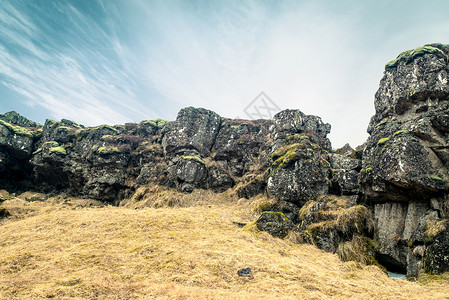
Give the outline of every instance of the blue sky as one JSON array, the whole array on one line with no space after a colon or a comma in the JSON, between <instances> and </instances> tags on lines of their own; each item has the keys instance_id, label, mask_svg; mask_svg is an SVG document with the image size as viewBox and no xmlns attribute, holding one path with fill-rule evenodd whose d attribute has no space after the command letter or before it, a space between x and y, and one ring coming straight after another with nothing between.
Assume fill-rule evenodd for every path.
<instances>
[{"instance_id":1,"label":"blue sky","mask_svg":"<svg viewBox=\"0 0 449 300\"><path fill-rule=\"evenodd\" d=\"M317 115L333 126L330 136L334 149L348 142L353 146L363 143L367 137L366 130L370 117L374 114L374 97L386 63L403 51L433 42L449 43L449 1L249 1L103 0L0 0L0 113L14 110L42 124L46 118L58 119L67 118L85 125L116 124L159 118L174 120L178 111L185 106L205 107L229 118L245 117L244 110L262 90L281 108L301 109L304 113Z\"/></svg>"}]
</instances>

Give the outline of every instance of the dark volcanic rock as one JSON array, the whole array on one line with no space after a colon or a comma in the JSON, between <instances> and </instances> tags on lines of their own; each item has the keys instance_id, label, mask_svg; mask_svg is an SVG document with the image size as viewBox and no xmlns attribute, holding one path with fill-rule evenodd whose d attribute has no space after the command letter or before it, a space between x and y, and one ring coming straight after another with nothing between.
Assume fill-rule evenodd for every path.
<instances>
[{"instance_id":1,"label":"dark volcanic rock","mask_svg":"<svg viewBox=\"0 0 449 300\"><path fill-rule=\"evenodd\" d=\"M288 233L289 229L293 229L293 225L289 219L281 212L266 211L262 213L262 214L256 222L257 228L262 231L267 231L272 235L276 237L284 238Z\"/></svg>"},{"instance_id":2,"label":"dark volcanic rock","mask_svg":"<svg viewBox=\"0 0 449 300\"><path fill-rule=\"evenodd\" d=\"M215 140L220 129L221 121L221 117L217 114L211 111L205 109L189 107L181 110L178 114L176 121L168 124L164 129L164 136L162 142L165 153L175 153L183 150L184 149L195 149L198 153L204 157L209 156L211 149L214 144Z\"/></svg>"},{"instance_id":3,"label":"dark volcanic rock","mask_svg":"<svg viewBox=\"0 0 449 300\"><path fill-rule=\"evenodd\" d=\"M330 149L330 143L326 136L330 130L330 125L323 123L319 117L313 116L306 116L302 112L295 110L286 110L275 115L273 120L274 124L270 129L273 142L272 154L271 155L273 161L270 176L268 180L267 187L268 194L277 199L294 203L301 206L309 200L315 198L319 195L327 194L329 187L329 181L328 177L330 169L330 165L328 161L328 152Z\"/></svg>"},{"instance_id":4,"label":"dark volcanic rock","mask_svg":"<svg viewBox=\"0 0 449 300\"><path fill-rule=\"evenodd\" d=\"M424 245L424 230L426 222L444 217L441 209L444 205L449 185L448 163L449 159L448 111L449 107L448 62L449 48L440 44L432 44L400 54L397 59L387 64L386 69L375 98L376 113L372 118L368 128L370 136L365 145L360 180L365 199L374 205L377 228L377 237L381 243L379 256L387 263L407 271L408 276L417 276L422 268L423 252L430 253L426 258L425 266L433 266L433 258L444 257L445 249L432 243ZM441 271L438 267L430 267L433 273ZM434 261L438 266L442 263Z\"/></svg>"},{"instance_id":5,"label":"dark volcanic rock","mask_svg":"<svg viewBox=\"0 0 449 300\"><path fill-rule=\"evenodd\" d=\"M426 251L425 255L424 264L424 268L429 272L433 274L440 274L449 271L449 222L440 222L440 227L438 231L435 236L430 232L428 238L429 238L428 242L431 242ZM431 231L431 228L427 230Z\"/></svg>"},{"instance_id":6,"label":"dark volcanic rock","mask_svg":"<svg viewBox=\"0 0 449 300\"><path fill-rule=\"evenodd\" d=\"M30 188L32 176L31 166L29 161L36 143L41 136L41 126L21 116L14 112L10 112L0 116L0 182L3 188L11 187L12 188Z\"/></svg>"}]
</instances>

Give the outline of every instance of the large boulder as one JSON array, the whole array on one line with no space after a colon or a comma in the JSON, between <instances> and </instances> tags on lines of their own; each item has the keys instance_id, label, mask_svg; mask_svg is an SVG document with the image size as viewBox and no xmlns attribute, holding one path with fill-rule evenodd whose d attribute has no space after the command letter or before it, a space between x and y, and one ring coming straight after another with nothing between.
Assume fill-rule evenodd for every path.
<instances>
[{"instance_id":1,"label":"large boulder","mask_svg":"<svg viewBox=\"0 0 449 300\"><path fill-rule=\"evenodd\" d=\"M183 150L184 149L195 149L200 155L204 157L209 155L214 144L221 125L221 117L214 112L201 108L188 107L181 110L178 114L176 121L170 123L164 128L162 144L164 148L164 153L175 153Z\"/></svg>"},{"instance_id":2,"label":"large boulder","mask_svg":"<svg viewBox=\"0 0 449 300\"><path fill-rule=\"evenodd\" d=\"M272 235L276 237L283 238L287 236L289 230L293 228L293 224L282 212L264 211L261 215L256 222L256 225L259 230L268 232Z\"/></svg>"},{"instance_id":3,"label":"large boulder","mask_svg":"<svg viewBox=\"0 0 449 300\"><path fill-rule=\"evenodd\" d=\"M417 276L424 266L433 266L432 258L441 257L445 250L433 243L424 243L425 224L431 220L437 221L444 216L445 201L449 186L449 117L447 112L449 108L448 61L449 49L446 45L431 44L423 47L401 53L396 59L386 65L385 72L375 97L376 114L372 117L368 129L370 136L365 144L360 181L365 200L374 206L376 225L376 237L381 243L379 258L388 266L404 271L410 276ZM440 268L430 267L433 272L441 272ZM423 264L424 253L428 254Z\"/></svg>"},{"instance_id":4,"label":"large boulder","mask_svg":"<svg viewBox=\"0 0 449 300\"><path fill-rule=\"evenodd\" d=\"M329 175L330 167L327 154L330 149L330 143L326 136L330 131L330 125L323 123L319 117L313 116L308 116L297 110L285 110L275 115L273 119L273 125L270 129L271 137L273 144L271 153L272 163L270 170L270 176L267 183L267 190L269 195L279 200L291 202L301 206L305 204L308 200L314 199L319 195L327 194L329 187Z\"/></svg>"},{"instance_id":5,"label":"large boulder","mask_svg":"<svg viewBox=\"0 0 449 300\"><path fill-rule=\"evenodd\" d=\"M429 245L426 250L424 261L424 266L425 270L433 274L440 274L449 271L449 223L446 221L441 221L437 222L428 222L426 230L426 235L427 241L426 241Z\"/></svg>"},{"instance_id":6,"label":"large boulder","mask_svg":"<svg viewBox=\"0 0 449 300\"><path fill-rule=\"evenodd\" d=\"M0 116L0 176L3 188L9 187L14 189L19 188L31 188L32 174L30 163L28 162L34 150L35 145L41 136L42 126L25 118L14 112L10 112Z\"/></svg>"}]
</instances>

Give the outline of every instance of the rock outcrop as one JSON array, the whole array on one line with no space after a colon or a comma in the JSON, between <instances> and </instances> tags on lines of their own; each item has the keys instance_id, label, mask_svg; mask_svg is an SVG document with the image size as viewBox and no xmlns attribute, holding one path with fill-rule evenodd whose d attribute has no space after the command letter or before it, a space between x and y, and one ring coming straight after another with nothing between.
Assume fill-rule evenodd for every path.
<instances>
[{"instance_id":1,"label":"rock outcrop","mask_svg":"<svg viewBox=\"0 0 449 300\"><path fill-rule=\"evenodd\" d=\"M0 171L3 179L13 178L10 183L20 180L28 182L25 188L31 187L44 192L59 192L113 202L129 196L138 186L153 183L175 188L188 193L197 188L211 189L220 193L238 184L238 193L245 197L267 192L277 199L301 205L310 199L328 192L329 163L327 155L330 150L330 143L326 136L330 130L330 125L322 123L321 118L305 115L297 110L282 111L272 120L232 120L224 118L209 110L189 107L180 111L176 121L169 122L161 120L145 121L140 123L111 126L104 125L89 128L68 120L55 121L49 120L42 126L12 112L0 116ZM10 176L14 169L18 172L17 176ZM287 181L291 181L291 185L283 185Z\"/></svg>"},{"instance_id":2,"label":"rock outcrop","mask_svg":"<svg viewBox=\"0 0 449 300\"><path fill-rule=\"evenodd\" d=\"M376 237L381 244L379 257L384 264L400 270L407 271L408 276L417 276L425 265L432 272L440 272L449 271L449 258L442 249L439 253L445 257L446 263L442 257L436 258L434 252L440 240L433 242L425 238L428 224L447 218L447 197L449 185L449 122L448 47L440 44L432 44L400 54L397 59L386 65L385 73L375 97L376 114L372 118L368 128L370 135L363 154L363 167L361 171L361 183L365 200L373 206L376 223ZM445 233L441 233L439 239L444 240Z\"/></svg>"}]
</instances>

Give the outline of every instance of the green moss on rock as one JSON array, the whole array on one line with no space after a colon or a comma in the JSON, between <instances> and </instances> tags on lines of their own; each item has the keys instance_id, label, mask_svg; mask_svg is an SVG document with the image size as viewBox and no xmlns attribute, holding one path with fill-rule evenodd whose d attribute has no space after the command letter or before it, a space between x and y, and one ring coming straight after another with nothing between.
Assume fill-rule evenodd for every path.
<instances>
[{"instance_id":1,"label":"green moss on rock","mask_svg":"<svg viewBox=\"0 0 449 300\"><path fill-rule=\"evenodd\" d=\"M299 146L298 142L294 144L288 145L281 148L277 150L271 155L274 161L273 163L273 167L277 169L280 169L284 168L288 166L299 158L298 152Z\"/></svg>"},{"instance_id":2,"label":"green moss on rock","mask_svg":"<svg viewBox=\"0 0 449 300\"><path fill-rule=\"evenodd\" d=\"M404 135L409 133L409 131L407 130L398 130L400 131L396 131L393 135L395 137L400 135Z\"/></svg>"},{"instance_id":3,"label":"green moss on rock","mask_svg":"<svg viewBox=\"0 0 449 300\"><path fill-rule=\"evenodd\" d=\"M437 175L431 174L433 175L428 175L428 178L439 181L445 181L443 178Z\"/></svg>"},{"instance_id":4,"label":"green moss on rock","mask_svg":"<svg viewBox=\"0 0 449 300\"><path fill-rule=\"evenodd\" d=\"M161 119L157 119L155 120L151 120L143 121L139 124L147 124L152 126L156 128L161 128L165 126L169 121Z\"/></svg>"},{"instance_id":5,"label":"green moss on rock","mask_svg":"<svg viewBox=\"0 0 449 300\"><path fill-rule=\"evenodd\" d=\"M180 157L185 160L193 160L202 164L206 164L205 163L201 158L199 155L190 156L188 155L184 155Z\"/></svg>"},{"instance_id":6,"label":"green moss on rock","mask_svg":"<svg viewBox=\"0 0 449 300\"><path fill-rule=\"evenodd\" d=\"M95 151L98 153L104 155L114 154L122 152L117 148L119 147L113 147L109 146L107 147L100 147Z\"/></svg>"},{"instance_id":7,"label":"green moss on rock","mask_svg":"<svg viewBox=\"0 0 449 300\"><path fill-rule=\"evenodd\" d=\"M0 120L0 125L3 125L9 131L14 134L20 135L22 136L33 137L35 132L24 127L18 126L7 122L3 120Z\"/></svg>"},{"instance_id":8,"label":"green moss on rock","mask_svg":"<svg viewBox=\"0 0 449 300\"><path fill-rule=\"evenodd\" d=\"M398 55L397 58L392 61L391 61L385 65L385 70L388 71L398 66L400 62L405 62L405 64L407 64L411 62L415 59L426 54L433 54L438 55L442 57L446 57L445 53L443 51L436 47L428 45L425 45L425 46L410 50L405 51Z\"/></svg>"},{"instance_id":9,"label":"green moss on rock","mask_svg":"<svg viewBox=\"0 0 449 300\"><path fill-rule=\"evenodd\" d=\"M108 130L113 131L113 132L118 134L119 133L117 129L111 126L107 125L102 125L92 128L92 130L101 130L105 129Z\"/></svg>"},{"instance_id":10,"label":"green moss on rock","mask_svg":"<svg viewBox=\"0 0 449 300\"><path fill-rule=\"evenodd\" d=\"M50 153L54 153L64 155L68 154L67 153L66 148L63 146L59 146L55 147L52 147L49 149Z\"/></svg>"},{"instance_id":11,"label":"green moss on rock","mask_svg":"<svg viewBox=\"0 0 449 300\"><path fill-rule=\"evenodd\" d=\"M384 138L379 139L378 143L377 141L377 146L380 146L384 144L390 140L390 137L388 137Z\"/></svg>"},{"instance_id":12,"label":"green moss on rock","mask_svg":"<svg viewBox=\"0 0 449 300\"><path fill-rule=\"evenodd\" d=\"M58 147L59 145L59 143L55 141L47 141L49 142L45 142L43 145L43 146L50 147Z\"/></svg>"},{"instance_id":13,"label":"green moss on rock","mask_svg":"<svg viewBox=\"0 0 449 300\"><path fill-rule=\"evenodd\" d=\"M431 243L438 234L446 230L447 230L445 223L448 221L444 219L442 220L427 220L426 222L424 236L425 243Z\"/></svg>"}]
</instances>

